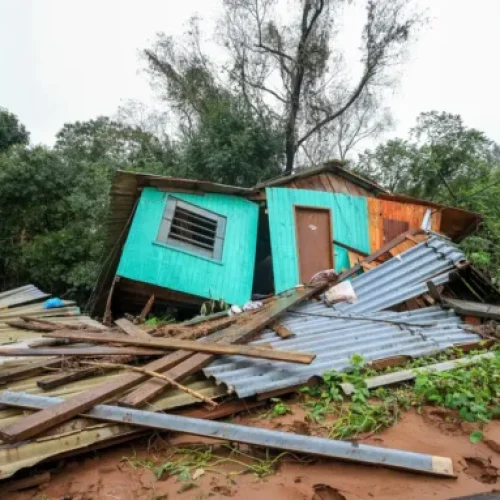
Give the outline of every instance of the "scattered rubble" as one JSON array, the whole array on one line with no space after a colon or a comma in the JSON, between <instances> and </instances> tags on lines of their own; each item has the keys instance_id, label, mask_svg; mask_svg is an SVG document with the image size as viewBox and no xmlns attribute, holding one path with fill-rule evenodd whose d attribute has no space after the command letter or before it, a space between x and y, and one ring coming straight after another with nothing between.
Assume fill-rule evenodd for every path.
<instances>
[{"instance_id":1,"label":"scattered rubble","mask_svg":"<svg viewBox=\"0 0 500 500\"><path fill-rule=\"evenodd\" d=\"M485 340L485 328L496 332L497 305L475 304L457 292L456 279L471 266L453 243L435 234L409 231L370 256L360 256L354 268L339 275L336 281L315 281L314 286L303 286L263 300L261 306L231 316L224 312L190 321L151 327L143 323L155 299L152 295L137 319L117 319L109 327L80 314L80 309L70 302L62 302L60 307L45 309L42 301L49 297L32 285L0 294L0 380L4 390L0 394L0 479L15 478L1 486L8 492L45 484L49 480L47 474L26 474L26 470L40 463L137 438L160 430L184 433L308 455L332 458L453 478L457 467L456 457L442 456L433 449L412 451L398 446L379 446L376 441L340 440L324 438L298 418L285 431L256 426L212 421L261 405L262 401L273 399L276 415L288 414L287 406L275 398L316 382L328 371L347 372L353 369L353 356L359 356L376 367L392 366L455 348L463 352L492 347L496 341L493 335ZM389 384L410 383L418 374L442 372L496 357L492 350L469 357L447 360L423 369L412 368L344 382L343 392L356 395L360 386L369 398L369 390ZM497 482L498 468L488 458L464 456L464 473L487 485ZM313 498L351 498L348 491L318 481L310 486ZM332 289L349 282L349 300L332 299ZM393 258L389 251L404 241L410 247ZM219 484L212 487L214 494L232 494L232 488ZM480 317L481 324L470 326L465 321L468 316ZM495 453L494 440L489 436L483 444ZM204 471L198 467L194 481L203 479Z\"/></svg>"}]
</instances>

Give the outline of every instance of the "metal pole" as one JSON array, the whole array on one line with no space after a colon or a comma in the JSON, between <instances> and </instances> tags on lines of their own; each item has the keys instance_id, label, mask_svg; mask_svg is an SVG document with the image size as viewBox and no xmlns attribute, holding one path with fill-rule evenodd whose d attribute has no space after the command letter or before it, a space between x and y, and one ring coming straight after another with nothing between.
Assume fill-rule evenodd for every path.
<instances>
[{"instance_id":1,"label":"metal pole","mask_svg":"<svg viewBox=\"0 0 500 500\"><path fill-rule=\"evenodd\" d=\"M137 425L141 427L179 432L278 449L370 464L414 471L433 475L453 477L453 465L450 458L433 456L424 454L341 441L258 428L154 412L130 409L107 405L97 405L84 416L110 422ZM49 397L5 391L0 394L0 404L31 409L44 409L63 401L63 398Z\"/></svg>"}]
</instances>

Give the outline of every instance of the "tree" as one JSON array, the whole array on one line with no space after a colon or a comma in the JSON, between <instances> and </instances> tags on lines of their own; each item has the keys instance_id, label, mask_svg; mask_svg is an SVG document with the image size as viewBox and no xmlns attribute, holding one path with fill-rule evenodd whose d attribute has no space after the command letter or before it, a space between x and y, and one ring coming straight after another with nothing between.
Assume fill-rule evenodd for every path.
<instances>
[{"instance_id":1,"label":"tree","mask_svg":"<svg viewBox=\"0 0 500 500\"><path fill-rule=\"evenodd\" d=\"M465 126L460 116L447 113L433 111L420 114L417 120L417 124L411 131L408 140L395 139L379 146L373 151L366 151L360 156L356 169L358 173L365 175L391 190L462 208L482 214L484 218L480 231L463 242L463 247L471 260L484 267L500 279L500 205L497 200L500 196L500 162L499 147L479 130Z\"/></svg>"},{"instance_id":2,"label":"tree","mask_svg":"<svg viewBox=\"0 0 500 500\"><path fill-rule=\"evenodd\" d=\"M114 122L108 118L102 117L95 120L66 124L59 133L54 148L13 146L0 157L0 240L2 244L0 255L0 276L2 289L33 282L52 294L67 295L84 303L96 280L103 252L109 193L112 177L117 169L145 171L168 175L174 173L176 158L169 144L163 143L152 134Z\"/></svg>"},{"instance_id":3,"label":"tree","mask_svg":"<svg viewBox=\"0 0 500 500\"><path fill-rule=\"evenodd\" d=\"M68 161L85 162L86 164L99 163L102 167L107 169L110 175L119 169L143 171L168 175L172 172L175 155L171 144L167 139L161 140L156 136L137 127L129 126L106 117L99 117L92 120L67 124L58 132L54 149Z\"/></svg>"},{"instance_id":4,"label":"tree","mask_svg":"<svg viewBox=\"0 0 500 500\"><path fill-rule=\"evenodd\" d=\"M4 152L12 146L17 144L26 145L29 143L29 135L24 125L20 123L16 115L10 113L7 109L0 107L0 153Z\"/></svg>"},{"instance_id":5,"label":"tree","mask_svg":"<svg viewBox=\"0 0 500 500\"><path fill-rule=\"evenodd\" d=\"M190 178L202 179L234 185L251 187L259 182L279 175L282 157L282 141L278 131L274 130L270 122L263 126L247 108L231 98L209 101L201 116L199 127L179 145L181 162L184 174Z\"/></svg>"},{"instance_id":6,"label":"tree","mask_svg":"<svg viewBox=\"0 0 500 500\"><path fill-rule=\"evenodd\" d=\"M191 25L184 43L160 34L155 45L145 52L153 83L179 117L181 134L188 134L194 130L208 103L228 93L239 98L260 124L272 122L283 138L286 172L292 172L297 153L315 140L316 144L312 148L324 161L329 157L340 132L341 155L369 130L376 131L386 121L386 112L378 118L375 111L380 109L379 90L393 81L393 67L400 61L420 19L406 8L411 0L365 0L366 20L361 34L362 48L360 56L361 76L354 83L348 76L349 68L344 62L338 41L334 35L343 29L342 0L297 0L299 15L281 22L277 11L281 0L224 0L224 17L220 20L217 39L228 52L228 59L224 64L211 59L205 54L196 20ZM358 123L350 125L346 117L347 112ZM327 140L329 148L320 147Z\"/></svg>"},{"instance_id":7,"label":"tree","mask_svg":"<svg viewBox=\"0 0 500 500\"><path fill-rule=\"evenodd\" d=\"M286 172L292 172L297 151L312 138L339 119L364 98L374 93L376 88L389 83L389 69L399 62L406 46L418 23L418 17L408 12L406 0L366 0L366 18L362 33L361 74L357 82L351 83L346 74L348 69L343 62L343 55L334 34L342 29L341 12L344 2L337 0L300 0L299 7L300 16L288 22L280 23L276 10L277 0L225 0L226 16L223 25L225 29L224 43L232 55L231 79L238 84L243 94L256 108L269 101L282 121L285 139Z\"/></svg>"},{"instance_id":8,"label":"tree","mask_svg":"<svg viewBox=\"0 0 500 500\"><path fill-rule=\"evenodd\" d=\"M267 112L256 114L241 96L218 84L208 60L202 55L198 41L199 34L195 25L188 46L182 45L171 38L160 36L154 49L144 51L155 84L161 86L164 98L177 114L179 137L176 145L179 156L178 172L185 176L217 182L242 186L249 186L280 173L283 145L281 132L274 124Z\"/></svg>"}]
</instances>

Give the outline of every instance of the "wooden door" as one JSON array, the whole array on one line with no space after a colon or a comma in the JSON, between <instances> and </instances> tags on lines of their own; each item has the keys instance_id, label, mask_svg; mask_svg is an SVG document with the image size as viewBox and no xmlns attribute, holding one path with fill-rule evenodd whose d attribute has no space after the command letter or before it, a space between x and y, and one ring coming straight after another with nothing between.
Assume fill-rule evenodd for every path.
<instances>
[{"instance_id":1,"label":"wooden door","mask_svg":"<svg viewBox=\"0 0 500 500\"><path fill-rule=\"evenodd\" d=\"M299 276L301 283L308 283L314 274L320 271L333 268L333 244L332 231L331 210L312 207L295 206L296 241L299 266Z\"/></svg>"},{"instance_id":2,"label":"wooden door","mask_svg":"<svg viewBox=\"0 0 500 500\"><path fill-rule=\"evenodd\" d=\"M383 224L384 244L389 242L401 234L409 230L409 223L405 221L401 221L393 219L383 218Z\"/></svg>"}]
</instances>

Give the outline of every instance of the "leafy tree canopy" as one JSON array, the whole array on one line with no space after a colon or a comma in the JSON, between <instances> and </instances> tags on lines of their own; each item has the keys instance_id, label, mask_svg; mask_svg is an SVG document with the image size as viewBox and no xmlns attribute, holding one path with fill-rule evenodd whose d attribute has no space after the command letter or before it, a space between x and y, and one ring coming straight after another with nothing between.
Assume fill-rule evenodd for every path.
<instances>
[{"instance_id":1,"label":"leafy tree canopy","mask_svg":"<svg viewBox=\"0 0 500 500\"><path fill-rule=\"evenodd\" d=\"M26 145L29 141L29 134L24 126L19 121L16 115L13 114L4 108L0 107L0 153L5 151L10 147L17 144Z\"/></svg>"}]
</instances>

